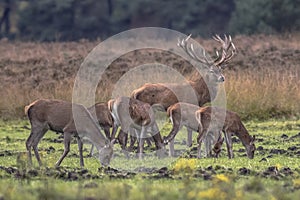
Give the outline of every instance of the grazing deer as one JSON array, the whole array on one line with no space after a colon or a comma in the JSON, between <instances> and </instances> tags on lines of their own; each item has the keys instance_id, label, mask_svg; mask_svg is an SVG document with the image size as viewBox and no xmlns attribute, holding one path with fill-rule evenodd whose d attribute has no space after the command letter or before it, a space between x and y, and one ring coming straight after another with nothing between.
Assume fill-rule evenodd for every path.
<instances>
[{"instance_id":1,"label":"grazing deer","mask_svg":"<svg viewBox=\"0 0 300 200\"><path fill-rule=\"evenodd\" d=\"M189 56L192 59L203 64L204 64L204 77L199 76L195 81L190 80L183 84L178 84L158 83L154 84L148 83L145 84L141 87L133 91L131 96L134 98L150 104L151 105L156 104L160 104L167 110L168 107L178 102L184 102L193 104L197 104L198 106L202 106L206 103L214 100L217 94L218 88L218 84L225 81L222 71L228 63L233 57L236 53L236 49L234 45L230 36L228 37L225 35L224 41L218 34L212 38L223 45L220 50L216 52L217 57L212 61L207 58L204 53L203 57L201 57L196 54L194 50L193 44L189 44L188 41L192 35L189 35L186 39L178 40L178 46L182 48ZM190 146L192 145L192 131L188 129L188 140L187 145ZM190 89L192 88L197 98L197 103L190 97L194 94L186 94Z\"/></svg>"},{"instance_id":2,"label":"grazing deer","mask_svg":"<svg viewBox=\"0 0 300 200\"><path fill-rule=\"evenodd\" d=\"M223 131L227 148L228 156L230 159L233 158L232 141L231 136L234 134L239 138L246 149L247 156L251 159L254 157L255 147L254 143L255 139L255 136L250 136L237 113L230 111L217 107L207 107L209 106L200 108L197 112L196 110L195 114L196 118L199 123L199 134L197 139L198 143L198 158L202 157L201 156L201 144L203 139L207 133L211 131L214 132L218 132Z\"/></svg>"},{"instance_id":3,"label":"grazing deer","mask_svg":"<svg viewBox=\"0 0 300 200\"><path fill-rule=\"evenodd\" d=\"M184 126L189 130L198 132L199 127L199 123L195 116L195 112L200 109L199 108L198 106L192 104L181 102L173 104L167 110L167 114L172 124L172 128L169 134L165 137L164 138L164 143L167 144L169 143L169 153L170 157L175 155L174 150L174 139L176 135L182 127L183 126ZM206 136L205 140L206 154L211 157L211 146L214 145L221 143L220 133L218 132L211 132ZM220 152L215 146L215 150L214 152L218 155Z\"/></svg>"},{"instance_id":4,"label":"grazing deer","mask_svg":"<svg viewBox=\"0 0 300 200\"><path fill-rule=\"evenodd\" d=\"M82 139L84 137L88 138L93 145L95 145L99 152L99 159L101 164L105 166L109 164L113 151L113 140L111 143L101 132L97 124L89 112L84 106L60 100L54 100L42 99L36 101L25 107L25 113L29 118L31 125L31 133L26 142L26 147L28 152L29 162L32 166L31 148L33 148L36 159L41 167L42 163L38 151L38 144L47 131L50 130L57 132L64 133L64 152L56 164L58 167L69 152L70 148L71 136L74 135L77 139L79 151L81 168L84 166L82 151L83 146ZM76 113L76 119L81 123L75 125L73 117ZM77 112L73 112L74 109Z\"/></svg>"},{"instance_id":5,"label":"grazing deer","mask_svg":"<svg viewBox=\"0 0 300 200\"><path fill-rule=\"evenodd\" d=\"M224 141L224 136L223 138L221 132L208 132L205 138L204 137L204 142L206 146L205 147L206 151L206 155L209 157L214 157L218 158L221 152L223 143ZM211 149L212 145L214 147ZM213 154L212 152L214 152L214 156Z\"/></svg>"},{"instance_id":6,"label":"grazing deer","mask_svg":"<svg viewBox=\"0 0 300 200\"><path fill-rule=\"evenodd\" d=\"M106 136L110 141L114 140L114 134L111 135L110 132L110 128L113 128L112 133L115 133L117 127L113 126L114 124L113 119L109 110L108 107L107 103L96 103L96 104L88 108L88 110L91 114L92 116L96 116L97 118L98 123L103 130ZM92 156L94 145L92 144L90 151L89 156Z\"/></svg>"},{"instance_id":7,"label":"grazing deer","mask_svg":"<svg viewBox=\"0 0 300 200\"><path fill-rule=\"evenodd\" d=\"M108 102L108 107L111 112L114 119L115 126L120 126L121 128L118 137L119 142L121 146L122 150L126 150L126 147L128 135L129 132L137 134L136 137L139 139L138 144L138 155L141 160L142 157L144 140L145 140L147 132L151 131L153 139L158 150L164 150L164 145L160 134L159 129L155 120L154 112L151 106L148 104L132 98L128 97L118 97L120 98L113 99Z\"/></svg>"}]
</instances>

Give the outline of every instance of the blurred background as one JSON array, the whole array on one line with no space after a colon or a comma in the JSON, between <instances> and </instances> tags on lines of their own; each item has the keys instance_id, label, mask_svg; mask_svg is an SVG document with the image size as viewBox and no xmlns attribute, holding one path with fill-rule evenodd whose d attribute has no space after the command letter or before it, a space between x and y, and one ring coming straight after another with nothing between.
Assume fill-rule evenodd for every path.
<instances>
[{"instance_id":1,"label":"blurred background","mask_svg":"<svg viewBox=\"0 0 300 200\"><path fill-rule=\"evenodd\" d=\"M163 27L179 31L185 33L192 33L196 36L209 37L213 34L217 33L221 34L225 33L229 33L233 35L240 34L246 34L248 35L260 33L270 34L283 33L287 33L300 30L300 0L294 0L191 0L187 1L177 0L161 0L159 1L147 0L42 0L0 0L0 38L36 41L72 41L82 39L94 40L99 38L104 39L115 34L128 29L147 26Z\"/></svg>"}]
</instances>

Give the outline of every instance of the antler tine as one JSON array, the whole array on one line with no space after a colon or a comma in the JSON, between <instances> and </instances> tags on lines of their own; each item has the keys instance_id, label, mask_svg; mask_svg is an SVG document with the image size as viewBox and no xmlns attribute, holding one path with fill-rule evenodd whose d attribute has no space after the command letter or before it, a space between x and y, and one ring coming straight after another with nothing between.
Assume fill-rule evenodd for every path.
<instances>
[{"instance_id":1,"label":"antler tine","mask_svg":"<svg viewBox=\"0 0 300 200\"><path fill-rule=\"evenodd\" d=\"M216 34L216 35L213 36L213 39L217 41L221 41L222 40L220 36Z\"/></svg>"},{"instance_id":2,"label":"antler tine","mask_svg":"<svg viewBox=\"0 0 300 200\"><path fill-rule=\"evenodd\" d=\"M206 57L204 52L203 58L199 57L195 52L195 51L194 47L192 43L189 45L188 46L188 41L191 37L191 33L187 38L180 40L178 38L178 42L177 45L183 49L190 57L196 61L209 65L211 65L215 62L209 62Z\"/></svg>"},{"instance_id":3,"label":"antler tine","mask_svg":"<svg viewBox=\"0 0 300 200\"><path fill-rule=\"evenodd\" d=\"M230 44L227 50L229 50L229 47L232 47L231 53L227 56L226 57L224 62L225 64L229 62L228 61L232 59L232 58L236 53L236 48L233 42L232 41L230 34L229 37Z\"/></svg>"},{"instance_id":4,"label":"antler tine","mask_svg":"<svg viewBox=\"0 0 300 200\"><path fill-rule=\"evenodd\" d=\"M230 35L227 37L227 35L224 35L224 41L219 35L215 35L214 37L213 35L213 39L221 43L222 46L220 51L222 51L221 56L221 58L217 52L217 58L215 60L215 65L220 67L221 64L225 63L225 64L235 55L236 51L236 49L232 41L232 39ZM232 50L230 54L227 53L232 46Z\"/></svg>"},{"instance_id":5,"label":"antler tine","mask_svg":"<svg viewBox=\"0 0 300 200\"><path fill-rule=\"evenodd\" d=\"M207 60L209 59L207 59L205 51L203 51L203 59L198 56L195 52L193 44L191 44L190 47L191 47L192 53L195 59L200 62L203 63L210 65L214 63Z\"/></svg>"},{"instance_id":6,"label":"antler tine","mask_svg":"<svg viewBox=\"0 0 300 200\"><path fill-rule=\"evenodd\" d=\"M185 40L186 42L191 38L192 34L190 34Z\"/></svg>"}]
</instances>

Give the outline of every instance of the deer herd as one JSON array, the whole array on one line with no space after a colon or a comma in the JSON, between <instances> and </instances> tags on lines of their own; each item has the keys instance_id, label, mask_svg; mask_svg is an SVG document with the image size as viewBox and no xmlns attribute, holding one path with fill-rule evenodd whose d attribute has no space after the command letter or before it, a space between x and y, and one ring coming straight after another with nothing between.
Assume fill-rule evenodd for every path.
<instances>
[{"instance_id":1,"label":"deer herd","mask_svg":"<svg viewBox=\"0 0 300 200\"><path fill-rule=\"evenodd\" d=\"M220 107L203 105L216 99L218 84L225 81L222 70L237 52L230 36L223 39L217 35L212 38L221 44L221 49L216 51L216 56L215 60L209 60L204 53L202 57L195 53L193 44L188 42L191 36L178 41L178 45L191 59L200 63L203 67L204 75L193 81L189 81L185 84L147 83L132 92L130 97L120 97L110 100L106 103L98 103L88 108L82 105L61 100L39 99L24 108L31 125L31 132L26 142L26 147L30 166L32 161L31 149L41 167L42 163L38 151L38 144L48 130L63 133L64 141L64 152L56 163L57 168L69 152L72 136L76 137L79 151L80 167L84 167L83 152L83 141L87 140L92 144L91 155L94 147L96 147L101 165L105 166L109 165L113 154L114 143L118 142L123 152L128 158L128 152L134 151L134 146L137 140L137 155L141 160L145 141L150 145L155 144L157 156L164 157L166 153L165 145L169 144L169 156L175 156L174 143L175 136L183 126L187 128L187 145L192 147L192 132L197 132L197 157L201 159L201 143L205 144L205 152L207 157L213 156L218 157L221 151L223 142L225 141L229 158L233 158L232 135L237 136L245 147L248 158L253 159L255 148L254 142L256 137L249 135L238 114ZM172 128L168 136L162 136L154 115L157 110L166 112L172 124ZM186 93L188 88L192 88L196 97L196 103ZM127 147L128 137L131 145ZM116 136L119 127L119 132Z\"/></svg>"}]
</instances>

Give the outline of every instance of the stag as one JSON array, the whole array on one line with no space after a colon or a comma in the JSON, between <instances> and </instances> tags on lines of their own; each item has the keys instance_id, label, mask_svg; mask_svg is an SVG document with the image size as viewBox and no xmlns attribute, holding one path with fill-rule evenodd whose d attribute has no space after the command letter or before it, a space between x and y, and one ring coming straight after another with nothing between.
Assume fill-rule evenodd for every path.
<instances>
[{"instance_id":1,"label":"stag","mask_svg":"<svg viewBox=\"0 0 300 200\"><path fill-rule=\"evenodd\" d=\"M29 118L31 125L31 132L26 142L26 147L28 152L29 164L32 165L31 149L33 149L36 158L40 166L43 166L38 151L38 144L48 130L51 130L57 132L64 133L64 151L61 157L56 163L57 168L70 151L70 145L72 134L76 137L79 149L80 163L80 167L84 166L83 156L82 152L83 148L82 138L86 138L98 149L100 163L104 166L109 165L113 150L113 140L111 143L101 132L97 124L94 120L90 113L84 106L60 100L54 100L42 99L36 101L25 107L25 113ZM76 114L77 118L80 123L75 125L73 114ZM72 113L72 107L76 112Z\"/></svg>"},{"instance_id":2,"label":"stag","mask_svg":"<svg viewBox=\"0 0 300 200\"><path fill-rule=\"evenodd\" d=\"M181 128L184 126L189 130L198 132L199 130L199 123L195 116L195 112L200 109L199 108L198 106L192 104L181 102L171 105L167 110L167 114L172 124L172 128L170 132L167 136L164 137L164 143L167 144L169 143L169 153L170 157L175 155L174 150L174 138ZM213 150L215 153L217 158L221 150L220 143L223 143L222 138L220 134L220 132L208 132L210 133L206 135L205 140L206 154L211 157L211 146L215 146Z\"/></svg>"},{"instance_id":3,"label":"stag","mask_svg":"<svg viewBox=\"0 0 300 200\"><path fill-rule=\"evenodd\" d=\"M225 35L224 41L218 34L212 38L221 44L221 49L216 51L216 57L214 60L210 60L206 57L205 53L201 56L197 55L194 48L193 44L188 42L191 36L190 34L186 39L178 40L178 46L184 50L188 55L192 59L198 62L203 64L204 68L203 67L204 74L203 78L199 76L195 81L190 80L183 84L155 83L156 84L148 83L144 84L143 86L133 91L131 96L136 99L151 104L149 105L157 104L161 104L164 108L166 110L172 105L178 102L184 102L194 104L198 104L198 106L202 106L206 103L210 102L214 100L217 94L218 88L218 84L226 81L222 72L225 67L234 56L236 53L236 49L234 45L230 36L228 37ZM186 91L190 91L190 88L192 88L197 98L197 102L191 100L191 94L186 94ZM188 140L187 145L190 146L192 145L192 131L188 129Z\"/></svg>"},{"instance_id":4,"label":"stag","mask_svg":"<svg viewBox=\"0 0 300 200\"><path fill-rule=\"evenodd\" d=\"M254 142L255 140L255 136L250 136L247 130L241 121L241 120L237 113L230 111L217 107L207 107L209 106L200 108L197 112L196 110L195 114L196 118L199 124L199 134L197 139L198 145L198 158L201 158L201 144L207 133L212 132L218 132L222 131L224 133L227 150L229 159L233 158L232 141L232 135L236 135L241 141L246 150L248 158L253 159L255 150L255 146Z\"/></svg>"},{"instance_id":5,"label":"stag","mask_svg":"<svg viewBox=\"0 0 300 200\"><path fill-rule=\"evenodd\" d=\"M150 105L146 103L140 101L129 97L118 97L120 98L113 99L108 102L109 111L110 110L114 120L115 126L120 126L121 128L118 137L119 142L121 146L122 150L126 150L127 139L128 137L128 133L135 133L137 138L139 139L138 144L138 156L141 160L142 157L144 141L148 132L151 132L153 139L158 150L164 150L164 146L155 118L154 111Z\"/></svg>"}]
</instances>

